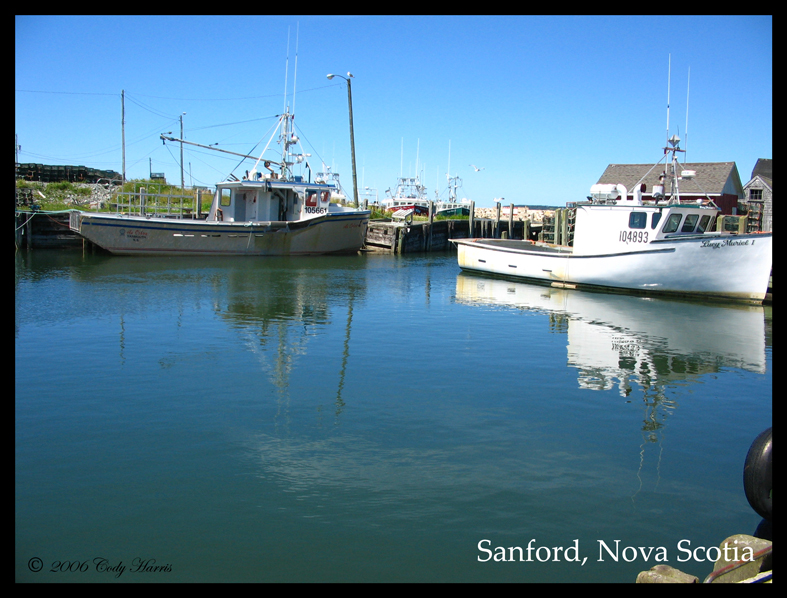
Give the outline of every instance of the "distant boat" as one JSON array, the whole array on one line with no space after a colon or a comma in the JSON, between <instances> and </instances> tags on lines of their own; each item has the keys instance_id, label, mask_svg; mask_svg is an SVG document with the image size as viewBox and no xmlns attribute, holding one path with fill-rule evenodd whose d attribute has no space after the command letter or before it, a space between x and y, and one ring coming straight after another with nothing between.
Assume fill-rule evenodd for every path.
<instances>
[{"instance_id":1,"label":"distant boat","mask_svg":"<svg viewBox=\"0 0 787 598\"><path fill-rule=\"evenodd\" d=\"M338 203L343 205L346 203L347 199L340 182L340 177L339 173L332 172L331 167L323 164L323 171L319 172L315 175L315 182L328 184L333 186L334 188L331 193L331 202Z\"/></svg>"},{"instance_id":2,"label":"distant boat","mask_svg":"<svg viewBox=\"0 0 787 598\"><path fill-rule=\"evenodd\" d=\"M459 200L457 196L457 190L461 185L461 180L458 176L452 177L448 176L448 197L446 201L438 201L436 205L435 216L448 216L469 215L470 211L470 201L465 198Z\"/></svg>"},{"instance_id":3,"label":"distant boat","mask_svg":"<svg viewBox=\"0 0 787 598\"><path fill-rule=\"evenodd\" d=\"M590 201L575 203L576 213L573 246L558 246L524 240L490 239L456 239L459 266L464 270L538 281L562 287L596 287L650 294L666 293L702 297L714 297L761 304L767 291L772 265L772 233L742 234L713 231L719 208L711 201L681 202L679 191L680 175L693 177L693 173L681 173L676 155L680 139L673 135L664 154L664 171L658 185L654 186L651 200L643 200L644 185L636 186L631 196L623 184L592 185ZM673 154L671 164L666 163L669 152Z\"/></svg>"},{"instance_id":4,"label":"distant boat","mask_svg":"<svg viewBox=\"0 0 787 598\"><path fill-rule=\"evenodd\" d=\"M235 178L218 183L212 205L206 221L143 213L139 215L71 212L70 227L85 238L106 250L119 255L238 255L271 256L325 254L357 252L364 244L370 211L343 207L331 202L332 195L337 189L330 181L309 182L293 174L290 167L304 158L289 150L298 140L292 129L293 116L288 109L279 118L280 142L283 146L281 163L262 161L267 172L256 171L263 158L258 158L255 166L241 181Z\"/></svg>"},{"instance_id":5,"label":"distant boat","mask_svg":"<svg viewBox=\"0 0 787 598\"><path fill-rule=\"evenodd\" d=\"M389 189L385 192L389 195L380 203L385 210L395 211L402 210L413 210L415 214L423 215L428 213L429 205L429 201L426 196L426 187L422 186L418 177L400 177L393 191Z\"/></svg>"}]
</instances>

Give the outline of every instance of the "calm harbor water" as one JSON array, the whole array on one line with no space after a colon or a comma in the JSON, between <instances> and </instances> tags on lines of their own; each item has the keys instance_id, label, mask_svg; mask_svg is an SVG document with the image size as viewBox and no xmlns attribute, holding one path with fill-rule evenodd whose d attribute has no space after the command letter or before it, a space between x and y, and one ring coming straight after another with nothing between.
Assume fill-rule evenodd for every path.
<instances>
[{"instance_id":1,"label":"calm harbor water","mask_svg":"<svg viewBox=\"0 0 787 598\"><path fill-rule=\"evenodd\" d=\"M737 308L549 288L461 274L454 254L251 259L127 258L39 250L15 255L15 579L24 582L633 582L638 572L663 562L702 579L713 569L704 551L735 533L753 533L761 520L746 502L742 484L743 462L752 440L772 423L771 308Z\"/></svg>"}]
</instances>

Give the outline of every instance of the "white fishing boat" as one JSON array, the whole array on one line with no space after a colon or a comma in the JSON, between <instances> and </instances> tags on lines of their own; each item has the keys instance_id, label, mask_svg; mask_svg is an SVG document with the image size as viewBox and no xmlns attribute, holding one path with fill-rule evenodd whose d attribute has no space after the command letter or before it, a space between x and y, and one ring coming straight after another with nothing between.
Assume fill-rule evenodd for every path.
<instances>
[{"instance_id":1,"label":"white fishing boat","mask_svg":"<svg viewBox=\"0 0 787 598\"><path fill-rule=\"evenodd\" d=\"M276 131L283 149L281 163L261 159L267 147L241 181L235 178L218 183L208 217L203 220L146 213L141 209L139 214L71 212L70 227L89 241L112 253L122 255L241 255L264 256L305 255L357 252L364 244L370 211L339 206L330 200L337 189L330 181L310 182L293 174L291 166L304 161L305 155L292 152L290 147L299 142L292 128L293 115L287 110L281 115ZM190 143L162 135L162 139ZM256 169L262 164L265 170L261 172Z\"/></svg>"},{"instance_id":2,"label":"white fishing boat","mask_svg":"<svg viewBox=\"0 0 787 598\"><path fill-rule=\"evenodd\" d=\"M621 184L592 185L589 201L569 205L576 208L575 229L572 246L559 246L524 240L492 239L456 239L459 266L464 270L532 280L564 287L593 287L647 294L663 293L701 297L714 297L746 302L761 303L766 294L772 266L772 233L740 234L714 231L714 224L721 210L710 200L680 201L679 181L693 177L694 172L681 170L677 157L680 139L673 135L665 149L664 170L649 199L643 199L644 185L636 184L632 194ZM666 160L671 151L671 164Z\"/></svg>"},{"instance_id":3,"label":"white fishing boat","mask_svg":"<svg viewBox=\"0 0 787 598\"><path fill-rule=\"evenodd\" d=\"M393 192L390 188L386 191L387 197L382 200L381 204L384 209L392 211L405 210L412 210L417 214L424 214L428 213L429 205L429 200L427 199L426 188L421 183L419 177L399 177Z\"/></svg>"},{"instance_id":4,"label":"white fishing boat","mask_svg":"<svg viewBox=\"0 0 787 598\"><path fill-rule=\"evenodd\" d=\"M315 182L328 184L333 186L333 189L331 193L331 202L343 205L347 203L347 197L340 182L340 177L339 173L332 172L332 167L323 164L323 170L315 175Z\"/></svg>"}]
</instances>

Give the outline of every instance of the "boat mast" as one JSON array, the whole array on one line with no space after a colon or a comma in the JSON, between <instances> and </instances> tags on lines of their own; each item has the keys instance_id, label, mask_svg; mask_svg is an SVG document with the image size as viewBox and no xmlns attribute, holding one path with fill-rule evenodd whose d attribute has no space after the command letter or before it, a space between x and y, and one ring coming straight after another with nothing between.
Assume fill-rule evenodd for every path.
<instances>
[{"instance_id":1,"label":"boat mast","mask_svg":"<svg viewBox=\"0 0 787 598\"><path fill-rule=\"evenodd\" d=\"M671 68L671 53L668 60L668 80L667 103L667 146L664 147L665 163L665 170L662 178L670 180L670 203L680 203L677 168L678 164L677 157L677 152L686 152L679 147L680 139L677 135L669 136L670 102ZM666 157L669 152L672 152L671 165L671 173L666 161Z\"/></svg>"},{"instance_id":2,"label":"boat mast","mask_svg":"<svg viewBox=\"0 0 787 598\"><path fill-rule=\"evenodd\" d=\"M690 66L688 70L687 91L687 97L686 120L686 125L684 133L685 135L684 152L687 152L688 133L688 123L689 101L690 77ZM684 156L684 163L687 164L687 153Z\"/></svg>"}]
</instances>

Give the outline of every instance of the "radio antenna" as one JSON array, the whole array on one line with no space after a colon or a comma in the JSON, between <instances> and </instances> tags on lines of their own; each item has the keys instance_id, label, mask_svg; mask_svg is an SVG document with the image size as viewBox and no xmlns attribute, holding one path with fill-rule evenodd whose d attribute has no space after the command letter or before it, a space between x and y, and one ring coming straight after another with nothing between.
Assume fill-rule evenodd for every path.
<instances>
[{"instance_id":1,"label":"radio antenna","mask_svg":"<svg viewBox=\"0 0 787 598\"><path fill-rule=\"evenodd\" d=\"M295 109L294 111L295 103L295 96L297 80L297 69L298 53L299 31L299 21L296 27L296 44L295 55L294 76L293 91L292 106L293 116L295 113Z\"/></svg>"},{"instance_id":2,"label":"radio antenna","mask_svg":"<svg viewBox=\"0 0 787 598\"><path fill-rule=\"evenodd\" d=\"M684 132L685 136L684 143L684 162L688 163L687 158L687 153L688 127L689 98L690 76L690 66L688 72L687 93L687 97L686 120L686 127Z\"/></svg>"},{"instance_id":3,"label":"radio antenna","mask_svg":"<svg viewBox=\"0 0 787 598\"><path fill-rule=\"evenodd\" d=\"M671 53L668 59L668 82L667 105L667 120L666 137L669 141L669 127L670 105L670 93L671 71Z\"/></svg>"},{"instance_id":4,"label":"radio antenna","mask_svg":"<svg viewBox=\"0 0 787 598\"><path fill-rule=\"evenodd\" d=\"M285 63L285 75L284 98L284 103L283 112L287 112L287 86L289 55L290 29L288 26L288 28L287 52Z\"/></svg>"}]
</instances>

